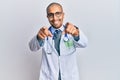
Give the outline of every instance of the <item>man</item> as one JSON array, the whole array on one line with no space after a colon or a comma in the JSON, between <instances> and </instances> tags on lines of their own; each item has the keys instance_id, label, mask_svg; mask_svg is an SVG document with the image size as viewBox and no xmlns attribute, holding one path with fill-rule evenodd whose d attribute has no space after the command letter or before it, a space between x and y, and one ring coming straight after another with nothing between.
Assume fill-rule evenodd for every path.
<instances>
[{"instance_id":1,"label":"man","mask_svg":"<svg viewBox=\"0 0 120 80\"><path fill-rule=\"evenodd\" d=\"M76 53L75 55L76 48L82 48L86 47L87 43L87 39L83 33L79 28L72 24L73 23L67 22L64 26L63 23L64 14L62 6L58 3L50 3L46 10L47 14L47 17L51 25L48 29L46 26L41 27L38 33L29 43L30 48L32 51L36 51L42 48L42 58L41 63L40 76L39 80L79 80L79 76L78 71L76 59Z\"/></svg>"}]
</instances>

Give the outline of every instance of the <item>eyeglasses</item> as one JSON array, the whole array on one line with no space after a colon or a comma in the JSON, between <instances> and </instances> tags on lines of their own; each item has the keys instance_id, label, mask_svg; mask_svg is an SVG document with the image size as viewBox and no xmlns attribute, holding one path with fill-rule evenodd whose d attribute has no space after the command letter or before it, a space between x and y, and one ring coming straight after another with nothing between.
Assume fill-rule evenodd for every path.
<instances>
[{"instance_id":1,"label":"eyeglasses","mask_svg":"<svg viewBox=\"0 0 120 80\"><path fill-rule=\"evenodd\" d=\"M62 13L63 12L57 12L55 13L49 13L46 15L50 18L53 18L55 14L56 17L60 17Z\"/></svg>"}]
</instances>

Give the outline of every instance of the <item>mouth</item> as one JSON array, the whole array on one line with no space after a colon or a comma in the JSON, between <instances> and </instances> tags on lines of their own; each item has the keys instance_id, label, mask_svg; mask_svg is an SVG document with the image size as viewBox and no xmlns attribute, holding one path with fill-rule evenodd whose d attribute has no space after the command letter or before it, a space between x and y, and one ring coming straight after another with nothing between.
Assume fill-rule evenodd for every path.
<instances>
[{"instance_id":1,"label":"mouth","mask_svg":"<svg viewBox=\"0 0 120 80\"><path fill-rule=\"evenodd\" d=\"M55 25L58 25L59 23L59 21L53 21L54 26Z\"/></svg>"},{"instance_id":2,"label":"mouth","mask_svg":"<svg viewBox=\"0 0 120 80\"><path fill-rule=\"evenodd\" d=\"M61 19L57 19L59 20L53 20L50 22L52 26L57 27L55 28L59 28L61 25Z\"/></svg>"}]
</instances>

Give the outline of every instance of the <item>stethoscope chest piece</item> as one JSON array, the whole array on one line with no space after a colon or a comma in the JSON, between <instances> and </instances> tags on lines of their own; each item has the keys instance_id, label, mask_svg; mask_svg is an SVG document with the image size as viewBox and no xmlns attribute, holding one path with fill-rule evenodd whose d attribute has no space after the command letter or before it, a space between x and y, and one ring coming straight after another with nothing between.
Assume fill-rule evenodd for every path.
<instances>
[{"instance_id":1,"label":"stethoscope chest piece","mask_svg":"<svg viewBox=\"0 0 120 80\"><path fill-rule=\"evenodd\" d=\"M68 37L64 37L63 41L64 40L66 43L68 41Z\"/></svg>"},{"instance_id":2,"label":"stethoscope chest piece","mask_svg":"<svg viewBox=\"0 0 120 80\"><path fill-rule=\"evenodd\" d=\"M66 32L63 39L65 43L66 42L69 40Z\"/></svg>"}]
</instances>

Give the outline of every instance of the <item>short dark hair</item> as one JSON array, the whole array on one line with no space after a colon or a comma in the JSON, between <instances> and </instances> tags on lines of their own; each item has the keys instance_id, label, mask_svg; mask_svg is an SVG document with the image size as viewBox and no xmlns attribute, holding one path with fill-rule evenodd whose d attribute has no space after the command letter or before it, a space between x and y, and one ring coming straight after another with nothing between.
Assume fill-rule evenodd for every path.
<instances>
[{"instance_id":1,"label":"short dark hair","mask_svg":"<svg viewBox=\"0 0 120 80\"><path fill-rule=\"evenodd\" d=\"M48 14L48 8L53 5L58 5L61 9L63 11L62 5L58 3L54 2L51 3L47 6L46 11Z\"/></svg>"}]
</instances>

